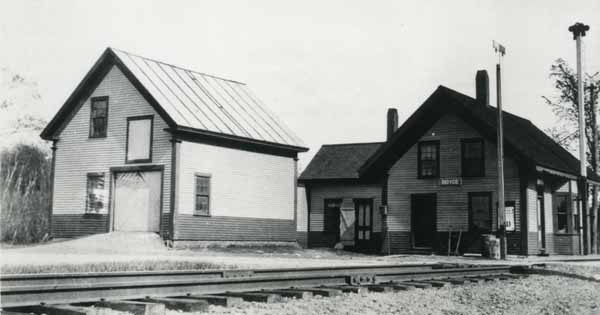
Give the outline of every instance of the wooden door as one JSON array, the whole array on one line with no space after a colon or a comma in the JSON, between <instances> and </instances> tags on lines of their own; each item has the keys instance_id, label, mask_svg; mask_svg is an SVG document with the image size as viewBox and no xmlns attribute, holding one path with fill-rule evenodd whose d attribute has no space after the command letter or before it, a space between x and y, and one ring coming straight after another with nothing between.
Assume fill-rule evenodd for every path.
<instances>
[{"instance_id":1,"label":"wooden door","mask_svg":"<svg viewBox=\"0 0 600 315\"><path fill-rule=\"evenodd\" d=\"M373 244L373 199L355 199L355 213L356 217L355 240L355 246L357 250L362 251L371 251L375 250Z\"/></svg>"},{"instance_id":2,"label":"wooden door","mask_svg":"<svg viewBox=\"0 0 600 315\"><path fill-rule=\"evenodd\" d=\"M411 226L412 244L413 248L432 248L434 244L434 240L436 239L436 201L437 199L436 194L413 194L411 197Z\"/></svg>"},{"instance_id":3,"label":"wooden door","mask_svg":"<svg viewBox=\"0 0 600 315\"><path fill-rule=\"evenodd\" d=\"M115 177L114 226L114 231L159 232L159 222L161 199L161 180L162 176L161 172L153 171L151 172L125 172L115 173Z\"/></svg>"}]
</instances>

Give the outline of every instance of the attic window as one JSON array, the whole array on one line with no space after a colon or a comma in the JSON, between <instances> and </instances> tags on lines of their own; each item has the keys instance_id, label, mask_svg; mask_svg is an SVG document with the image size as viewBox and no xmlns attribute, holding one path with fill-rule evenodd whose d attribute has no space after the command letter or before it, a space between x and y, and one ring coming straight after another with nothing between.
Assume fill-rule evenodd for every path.
<instances>
[{"instance_id":1,"label":"attic window","mask_svg":"<svg viewBox=\"0 0 600 315\"><path fill-rule=\"evenodd\" d=\"M107 136L107 130L108 108L108 96L101 97L95 97L91 99L91 106L90 131L89 138L103 138Z\"/></svg>"},{"instance_id":2,"label":"attic window","mask_svg":"<svg viewBox=\"0 0 600 315\"><path fill-rule=\"evenodd\" d=\"M439 177L439 141L425 141L419 142L418 149L418 178L435 178Z\"/></svg>"},{"instance_id":3,"label":"attic window","mask_svg":"<svg viewBox=\"0 0 600 315\"><path fill-rule=\"evenodd\" d=\"M153 116L151 115L147 116L128 117L127 120L128 123L127 128L127 149L126 154L127 158L126 163L146 163L151 162L152 158Z\"/></svg>"}]
</instances>

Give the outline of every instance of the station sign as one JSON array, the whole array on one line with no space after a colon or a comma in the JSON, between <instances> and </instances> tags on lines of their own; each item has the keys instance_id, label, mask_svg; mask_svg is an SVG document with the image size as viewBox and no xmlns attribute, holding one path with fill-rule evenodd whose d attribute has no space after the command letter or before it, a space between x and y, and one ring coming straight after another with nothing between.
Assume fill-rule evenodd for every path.
<instances>
[{"instance_id":1,"label":"station sign","mask_svg":"<svg viewBox=\"0 0 600 315\"><path fill-rule=\"evenodd\" d=\"M460 177L448 177L444 178L440 178L440 185L443 186L461 186L462 184L462 178Z\"/></svg>"}]
</instances>

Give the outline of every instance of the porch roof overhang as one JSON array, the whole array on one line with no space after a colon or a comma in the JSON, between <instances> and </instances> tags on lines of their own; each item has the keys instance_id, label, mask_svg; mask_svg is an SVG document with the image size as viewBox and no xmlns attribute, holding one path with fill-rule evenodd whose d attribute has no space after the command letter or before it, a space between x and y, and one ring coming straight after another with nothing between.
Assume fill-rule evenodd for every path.
<instances>
[{"instance_id":1,"label":"porch roof overhang","mask_svg":"<svg viewBox=\"0 0 600 315\"><path fill-rule=\"evenodd\" d=\"M545 167L540 165L536 165L536 171L542 173L547 173L556 176L566 178L566 179L577 180L579 179L579 176L568 173L550 168ZM600 185L600 182L589 178L586 179L588 183L595 185Z\"/></svg>"}]
</instances>

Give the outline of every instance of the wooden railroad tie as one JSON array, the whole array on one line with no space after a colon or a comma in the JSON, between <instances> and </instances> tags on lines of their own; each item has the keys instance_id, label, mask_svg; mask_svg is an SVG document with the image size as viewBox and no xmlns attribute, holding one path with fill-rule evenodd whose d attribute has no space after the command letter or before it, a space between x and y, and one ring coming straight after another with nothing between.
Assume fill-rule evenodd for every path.
<instances>
[{"instance_id":1,"label":"wooden railroad tie","mask_svg":"<svg viewBox=\"0 0 600 315\"><path fill-rule=\"evenodd\" d=\"M208 302L196 299L184 298L173 298L151 297L144 299L140 300L141 302L156 303L164 304L167 310L170 310L186 312L207 312L209 307L209 303Z\"/></svg>"},{"instance_id":2,"label":"wooden railroad tie","mask_svg":"<svg viewBox=\"0 0 600 315\"><path fill-rule=\"evenodd\" d=\"M308 299L313 297L313 293L308 291L292 289L285 289L281 290L264 290L260 292L264 293L268 293L280 295L283 297L293 298L300 299Z\"/></svg>"},{"instance_id":3,"label":"wooden railroad tie","mask_svg":"<svg viewBox=\"0 0 600 315\"><path fill-rule=\"evenodd\" d=\"M166 310L166 306L160 303L156 303L133 301L102 301L94 304L95 307L106 308L112 309L118 311L132 313L135 315L158 314L165 314Z\"/></svg>"},{"instance_id":4,"label":"wooden railroad tie","mask_svg":"<svg viewBox=\"0 0 600 315\"><path fill-rule=\"evenodd\" d=\"M280 302L282 299L281 295L268 293L250 292L228 292L223 294L218 294L221 296L233 297L237 297L241 298L245 301L256 302L269 303L273 303Z\"/></svg>"},{"instance_id":5,"label":"wooden railroad tie","mask_svg":"<svg viewBox=\"0 0 600 315\"><path fill-rule=\"evenodd\" d=\"M184 298L201 300L205 301L210 304L215 305L227 307L234 307L240 305L243 301L243 299L239 297L228 296L208 295L189 295Z\"/></svg>"},{"instance_id":6,"label":"wooden railroad tie","mask_svg":"<svg viewBox=\"0 0 600 315\"><path fill-rule=\"evenodd\" d=\"M319 287L321 288L293 288L296 290L300 290L310 292L315 295L318 295L327 297L331 297L338 296L342 294L342 290L338 289L329 288L323 287Z\"/></svg>"}]
</instances>

